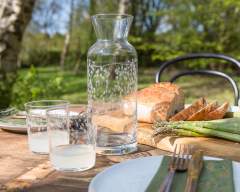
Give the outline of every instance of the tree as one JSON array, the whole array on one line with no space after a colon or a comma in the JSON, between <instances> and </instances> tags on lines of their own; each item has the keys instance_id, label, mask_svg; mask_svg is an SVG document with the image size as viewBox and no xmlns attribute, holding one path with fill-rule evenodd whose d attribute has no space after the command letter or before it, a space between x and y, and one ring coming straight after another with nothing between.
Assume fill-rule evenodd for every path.
<instances>
[{"instance_id":1,"label":"tree","mask_svg":"<svg viewBox=\"0 0 240 192\"><path fill-rule=\"evenodd\" d=\"M119 14L127 14L128 13L131 2L130 0L120 0L119 3L119 12L118 10Z\"/></svg>"},{"instance_id":2,"label":"tree","mask_svg":"<svg viewBox=\"0 0 240 192\"><path fill-rule=\"evenodd\" d=\"M10 102L11 88L14 83L16 78L18 58L21 48L21 44L23 35L26 27L31 18L35 0L1 0L0 3L0 94L1 92L0 99L0 107L7 107Z\"/></svg>"},{"instance_id":3,"label":"tree","mask_svg":"<svg viewBox=\"0 0 240 192\"><path fill-rule=\"evenodd\" d=\"M67 56L71 40L72 30L73 22L74 6L74 0L71 0L70 5L70 9L69 20L68 29L65 35L64 47L63 48L61 55L60 66L62 70L64 69L64 65L66 56Z\"/></svg>"},{"instance_id":4,"label":"tree","mask_svg":"<svg viewBox=\"0 0 240 192\"><path fill-rule=\"evenodd\" d=\"M162 14L158 14L161 9L164 9L165 5L165 3L161 0L136 0L131 6L131 14L135 17L133 21L133 25L134 29L132 32L132 34L137 36L141 36L145 34L149 34L149 36L153 37L153 36L156 31L162 17L163 19Z\"/></svg>"},{"instance_id":5,"label":"tree","mask_svg":"<svg viewBox=\"0 0 240 192\"><path fill-rule=\"evenodd\" d=\"M167 0L163 0L164 6L164 10L160 11L165 14L164 22L162 26L169 29L158 32L155 37L155 43L151 45L151 49L153 49L152 59L158 61L164 61L183 54L201 52L223 53L238 58L240 55L238 49L240 40L239 29L240 20L239 22L240 10L240 1L228 0L224 1L214 0L190 1L186 0L172 0L171 2ZM200 63L189 62L188 67L207 67ZM217 66L223 66L218 63Z\"/></svg>"}]
</instances>

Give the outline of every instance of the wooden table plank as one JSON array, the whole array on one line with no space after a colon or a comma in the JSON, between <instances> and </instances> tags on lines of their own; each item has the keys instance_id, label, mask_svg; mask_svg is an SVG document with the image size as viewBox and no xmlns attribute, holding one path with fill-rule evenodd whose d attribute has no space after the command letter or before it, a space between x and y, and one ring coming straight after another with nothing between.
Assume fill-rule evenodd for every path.
<instances>
[{"instance_id":1,"label":"wooden table plank","mask_svg":"<svg viewBox=\"0 0 240 192\"><path fill-rule=\"evenodd\" d=\"M38 165L25 173L14 179L9 181L5 184L5 187L8 189L15 189L20 188L20 189L29 187L34 183L38 182L39 180L43 179L53 172L54 170L51 165L49 161L45 161L45 162Z\"/></svg>"},{"instance_id":2,"label":"wooden table plank","mask_svg":"<svg viewBox=\"0 0 240 192\"><path fill-rule=\"evenodd\" d=\"M138 150L136 153L120 156L106 156L98 155L95 167L89 170L82 172L70 173L66 173L55 171L49 166L48 155L39 155L31 153L28 149L27 142L27 136L6 132L0 130L0 191L17 191L38 192L42 191L47 192L57 191L72 192L78 191L79 192L87 192L89 183L94 176L105 169L114 164L120 162L130 159L146 156L164 154L168 154L168 153L152 147L144 145L139 145Z\"/></svg>"},{"instance_id":3,"label":"wooden table plank","mask_svg":"<svg viewBox=\"0 0 240 192\"><path fill-rule=\"evenodd\" d=\"M6 132L0 130L0 192L5 191L35 192L76 192L87 192L89 183L95 175L104 170L110 166L120 162L141 157L159 155L170 155L171 153L152 147L145 145L139 145L137 153L120 156L106 156L98 155L97 158L95 167L87 171L72 173L66 173L55 171L52 168L49 163L47 155L39 155L31 153L28 148L27 141L27 136L23 135ZM144 139L152 139L151 134L146 134L144 131Z\"/></svg>"},{"instance_id":4,"label":"wooden table plank","mask_svg":"<svg viewBox=\"0 0 240 192\"><path fill-rule=\"evenodd\" d=\"M47 160L48 156L44 155L38 155L31 153L28 149L27 143L27 139L26 135L23 135L5 132L0 129L0 180L0 184L5 183L12 179L21 175L33 168L44 160Z\"/></svg>"},{"instance_id":5,"label":"wooden table plank","mask_svg":"<svg viewBox=\"0 0 240 192\"><path fill-rule=\"evenodd\" d=\"M37 183L32 185L32 187L28 188L28 192L36 192L45 190L50 191L53 189L57 189L56 190L64 188L65 191L70 191L87 192L88 190L88 186L92 178L97 174L115 163L127 160L141 157L146 156L154 155L167 154L167 153L158 149L154 149L151 147L146 146L142 145L139 145L139 151L135 153L127 155L119 156L99 156L98 154L96 164L94 168L83 172L73 173L66 173L58 172L56 171L52 173L47 177Z\"/></svg>"},{"instance_id":6,"label":"wooden table plank","mask_svg":"<svg viewBox=\"0 0 240 192\"><path fill-rule=\"evenodd\" d=\"M0 192L3 191L38 192L56 192L54 191L63 192L87 192L89 183L95 175L104 170L110 166L120 162L141 157L159 155L170 155L170 153L147 145L139 145L137 152L131 154L120 156L107 156L97 155L97 159L95 167L87 171L72 173L66 173L55 171L52 168L49 163L47 155L38 155L30 152L27 145L27 136L6 132L0 130Z\"/></svg>"},{"instance_id":7,"label":"wooden table plank","mask_svg":"<svg viewBox=\"0 0 240 192\"><path fill-rule=\"evenodd\" d=\"M203 137L192 137L170 136L166 136L158 135L154 137L153 136L154 131L151 124L139 123L138 132L138 142L142 144L144 144L158 148L164 150L171 152L173 152L176 144L187 144L192 146L196 149L202 150L204 154L204 155L225 158L230 159L236 161L240 161L240 143L221 139L217 138Z\"/></svg>"}]
</instances>

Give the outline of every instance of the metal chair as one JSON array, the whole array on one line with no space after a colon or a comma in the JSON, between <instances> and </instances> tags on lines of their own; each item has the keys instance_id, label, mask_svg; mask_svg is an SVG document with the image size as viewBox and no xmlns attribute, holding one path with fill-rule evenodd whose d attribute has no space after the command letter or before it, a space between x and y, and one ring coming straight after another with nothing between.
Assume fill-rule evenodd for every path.
<instances>
[{"instance_id":1,"label":"metal chair","mask_svg":"<svg viewBox=\"0 0 240 192\"><path fill-rule=\"evenodd\" d=\"M199 53L195 54L190 54L183 56L181 56L165 62L161 65L159 70L157 74L156 75L156 83L161 82L161 77L165 69L171 65L188 60L203 59L208 59L210 58L224 60L231 64L235 65L236 66L240 69L240 62L233 58L225 55L220 54L204 53ZM192 71L186 71L180 72L173 76L170 80L170 82L174 82L175 81L179 78L183 76L196 75L200 75L215 76L223 78L227 80L231 85L232 86L235 98L234 100L234 104L237 105L239 104L239 89L237 83L228 75L222 72L214 70L194 70Z\"/></svg>"}]
</instances>

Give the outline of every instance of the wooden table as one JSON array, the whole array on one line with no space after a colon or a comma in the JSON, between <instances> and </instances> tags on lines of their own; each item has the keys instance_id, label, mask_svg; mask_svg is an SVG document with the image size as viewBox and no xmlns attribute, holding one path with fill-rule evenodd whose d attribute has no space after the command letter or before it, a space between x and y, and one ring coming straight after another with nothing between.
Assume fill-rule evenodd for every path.
<instances>
[{"instance_id":1,"label":"wooden table","mask_svg":"<svg viewBox=\"0 0 240 192\"><path fill-rule=\"evenodd\" d=\"M133 159L139 157L164 154L169 154L167 152L144 145L139 145L138 151L132 154L121 156L102 156L98 155L95 167L87 171L75 173L65 173L54 171L49 163L47 155L39 155L31 153L28 149L27 142L27 136L25 135L15 134L0 130L0 191L40 192L69 192L87 192L89 183L95 175L108 167L116 163L129 159Z\"/></svg>"}]
</instances>

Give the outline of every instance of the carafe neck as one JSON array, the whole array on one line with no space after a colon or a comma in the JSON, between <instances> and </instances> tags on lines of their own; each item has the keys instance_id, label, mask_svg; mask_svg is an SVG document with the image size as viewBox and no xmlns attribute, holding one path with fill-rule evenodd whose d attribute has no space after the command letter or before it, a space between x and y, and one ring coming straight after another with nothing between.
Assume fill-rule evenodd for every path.
<instances>
[{"instance_id":1,"label":"carafe neck","mask_svg":"<svg viewBox=\"0 0 240 192\"><path fill-rule=\"evenodd\" d=\"M96 35L98 40L103 41L101 40L107 41L126 40L127 40L128 35L130 27L133 17L129 15L113 14L97 14L92 17L92 21Z\"/></svg>"}]
</instances>

